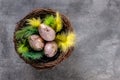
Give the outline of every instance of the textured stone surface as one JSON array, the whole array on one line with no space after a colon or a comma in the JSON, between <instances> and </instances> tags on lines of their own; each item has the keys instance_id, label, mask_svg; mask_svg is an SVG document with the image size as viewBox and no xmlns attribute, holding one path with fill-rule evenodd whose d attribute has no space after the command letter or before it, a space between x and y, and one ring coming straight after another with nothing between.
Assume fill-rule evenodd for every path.
<instances>
[{"instance_id":1,"label":"textured stone surface","mask_svg":"<svg viewBox=\"0 0 120 80\"><path fill-rule=\"evenodd\" d=\"M120 80L120 27L120 0L0 0L0 80ZM51 70L42 71L42 72L36 70L30 66L24 63L24 61L20 59L16 53L15 52L12 39L13 39L13 34L16 23L21 19L28 13L35 8L40 8L38 7L47 8L51 8L55 9L68 16L72 23L76 32L77 36L77 42L76 47L72 55L66 60L55 68Z\"/></svg>"}]
</instances>

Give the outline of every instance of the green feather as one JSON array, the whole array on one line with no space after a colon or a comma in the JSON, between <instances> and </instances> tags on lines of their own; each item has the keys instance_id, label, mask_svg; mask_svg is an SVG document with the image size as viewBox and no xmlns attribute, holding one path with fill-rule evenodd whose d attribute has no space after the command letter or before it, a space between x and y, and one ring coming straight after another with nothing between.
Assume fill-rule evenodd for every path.
<instances>
[{"instance_id":1,"label":"green feather","mask_svg":"<svg viewBox=\"0 0 120 80\"><path fill-rule=\"evenodd\" d=\"M47 15L44 20L43 23L53 28L54 30L56 25L55 18L53 15Z\"/></svg>"},{"instance_id":2,"label":"green feather","mask_svg":"<svg viewBox=\"0 0 120 80\"><path fill-rule=\"evenodd\" d=\"M21 44L17 49L18 52L21 53L25 53L29 51L28 47L23 44Z\"/></svg>"},{"instance_id":3,"label":"green feather","mask_svg":"<svg viewBox=\"0 0 120 80\"><path fill-rule=\"evenodd\" d=\"M24 38L26 38L26 39L31 35L37 33L38 33L38 32L37 28L29 26L23 28L22 29L17 31L15 34L17 40L19 40L20 38L20 40Z\"/></svg>"},{"instance_id":4,"label":"green feather","mask_svg":"<svg viewBox=\"0 0 120 80\"><path fill-rule=\"evenodd\" d=\"M21 55L26 59L30 59L35 60L39 59L43 57L44 53L45 52L42 51L38 52L27 52Z\"/></svg>"}]
</instances>

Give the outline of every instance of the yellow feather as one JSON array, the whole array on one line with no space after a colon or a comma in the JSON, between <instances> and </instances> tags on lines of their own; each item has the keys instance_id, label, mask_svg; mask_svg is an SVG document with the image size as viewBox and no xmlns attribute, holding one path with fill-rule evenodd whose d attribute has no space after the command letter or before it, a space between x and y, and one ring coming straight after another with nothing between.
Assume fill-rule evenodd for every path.
<instances>
[{"instance_id":1,"label":"yellow feather","mask_svg":"<svg viewBox=\"0 0 120 80\"><path fill-rule=\"evenodd\" d=\"M41 23L41 19L39 18L35 19L37 18L30 18L32 19L27 19L27 24L29 24L31 26L35 27L39 27Z\"/></svg>"},{"instance_id":2,"label":"yellow feather","mask_svg":"<svg viewBox=\"0 0 120 80\"><path fill-rule=\"evenodd\" d=\"M59 32L62 28L63 24L62 26L62 20L60 15L59 12L56 12L56 32Z\"/></svg>"},{"instance_id":3,"label":"yellow feather","mask_svg":"<svg viewBox=\"0 0 120 80\"><path fill-rule=\"evenodd\" d=\"M58 40L62 41L66 41L67 39L67 35L64 33L60 33L62 34L58 34L56 37L56 40L60 41Z\"/></svg>"},{"instance_id":4,"label":"yellow feather","mask_svg":"<svg viewBox=\"0 0 120 80\"><path fill-rule=\"evenodd\" d=\"M58 45L58 46L61 50L61 51L65 52L68 51L69 48L73 46L74 46L75 42L75 33L73 32L69 32L66 34L67 33L58 34L56 37L56 41Z\"/></svg>"}]
</instances>

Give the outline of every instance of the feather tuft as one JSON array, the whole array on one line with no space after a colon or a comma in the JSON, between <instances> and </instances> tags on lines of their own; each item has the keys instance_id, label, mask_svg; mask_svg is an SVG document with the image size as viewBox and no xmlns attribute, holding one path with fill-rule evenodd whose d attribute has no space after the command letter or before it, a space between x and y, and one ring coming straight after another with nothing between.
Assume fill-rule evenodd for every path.
<instances>
[{"instance_id":1,"label":"feather tuft","mask_svg":"<svg viewBox=\"0 0 120 80\"><path fill-rule=\"evenodd\" d=\"M55 18L53 15L47 15L44 20L43 23L53 28L54 30L56 25Z\"/></svg>"},{"instance_id":2,"label":"feather tuft","mask_svg":"<svg viewBox=\"0 0 120 80\"><path fill-rule=\"evenodd\" d=\"M60 15L59 12L56 12L56 32L58 32L62 29L63 25L62 24L62 20Z\"/></svg>"},{"instance_id":3,"label":"feather tuft","mask_svg":"<svg viewBox=\"0 0 120 80\"><path fill-rule=\"evenodd\" d=\"M58 45L58 46L61 50L61 51L65 52L68 51L69 48L73 46L74 46L75 42L75 36L74 32L70 32L66 33L58 34L56 37L56 41Z\"/></svg>"},{"instance_id":4,"label":"feather tuft","mask_svg":"<svg viewBox=\"0 0 120 80\"><path fill-rule=\"evenodd\" d=\"M25 53L29 51L28 47L27 47L23 44L21 44L17 49L17 51L21 54Z\"/></svg>"},{"instance_id":5,"label":"feather tuft","mask_svg":"<svg viewBox=\"0 0 120 80\"><path fill-rule=\"evenodd\" d=\"M45 52L42 51L38 52L27 52L21 55L24 57L24 58L30 60L28 59L34 60L41 59L43 57L44 53Z\"/></svg>"},{"instance_id":6,"label":"feather tuft","mask_svg":"<svg viewBox=\"0 0 120 80\"><path fill-rule=\"evenodd\" d=\"M37 18L30 18L32 19L27 19L27 24L33 27L39 27L41 23L41 19L39 18L35 19Z\"/></svg>"}]
</instances>

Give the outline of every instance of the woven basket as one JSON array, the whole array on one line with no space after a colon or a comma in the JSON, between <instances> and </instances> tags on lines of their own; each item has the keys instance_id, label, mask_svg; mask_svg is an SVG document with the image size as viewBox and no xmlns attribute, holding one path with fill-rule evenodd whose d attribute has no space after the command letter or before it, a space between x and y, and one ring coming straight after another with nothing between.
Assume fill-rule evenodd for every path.
<instances>
[{"instance_id":1,"label":"woven basket","mask_svg":"<svg viewBox=\"0 0 120 80\"><path fill-rule=\"evenodd\" d=\"M28 64L29 64L35 68L40 70L53 68L55 66L61 62L65 59L70 56L71 52L72 52L74 47L69 48L68 52L65 53L61 52L63 53L59 53L59 55L56 59L52 61L44 62L35 63L27 60L22 57L17 51L17 42L15 38L15 32L22 28L25 24L26 23L26 19L41 16L39 17L43 18L47 15L50 14L55 15L56 13L57 12L51 9L44 9L38 8L40 9L36 9L31 12L21 20L17 23L14 34L14 41L15 49L17 53L20 57L21 58ZM69 20L62 14L60 14L63 22L63 28L66 30L73 31L73 29L71 25Z\"/></svg>"}]
</instances>

